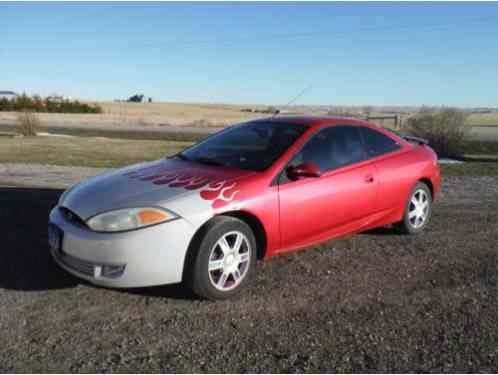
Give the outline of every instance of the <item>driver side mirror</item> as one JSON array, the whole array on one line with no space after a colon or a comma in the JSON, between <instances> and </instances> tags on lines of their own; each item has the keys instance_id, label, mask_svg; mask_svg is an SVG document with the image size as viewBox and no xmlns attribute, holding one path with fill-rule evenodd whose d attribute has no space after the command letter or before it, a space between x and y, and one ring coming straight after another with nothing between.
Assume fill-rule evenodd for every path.
<instances>
[{"instance_id":1,"label":"driver side mirror","mask_svg":"<svg viewBox=\"0 0 498 375\"><path fill-rule=\"evenodd\" d=\"M297 180L302 178L311 177L320 177L321 173L320 169L316 164L310 163L305 163L287 168L287 176L292 180Z\"/></svg>"}]
</instances>

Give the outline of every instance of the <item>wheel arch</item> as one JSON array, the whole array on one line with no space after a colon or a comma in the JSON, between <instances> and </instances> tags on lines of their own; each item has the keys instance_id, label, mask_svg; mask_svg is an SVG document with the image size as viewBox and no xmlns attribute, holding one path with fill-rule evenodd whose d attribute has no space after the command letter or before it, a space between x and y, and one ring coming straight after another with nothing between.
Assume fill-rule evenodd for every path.
<instances>
[{"instance_id":1,"label":"wheel arch","mask_svg":"<svg viewBox=\"0 0 498 375\"><path fill-rule=\"evenodd\" d=\"M421 182L427 185L429 189L431 194L431 198L434 199L434 186L430 178L425 177L421 177L417 182Z\"/></svg>"},{"instance_id":2,"label":"wheel arch","mask_svg":"<svg viewBox=\"0 0 498 375\"><path fill-rule=\"evenodd\" d=\"M195 260L195 256L200 242L205 234L209 224L216 218L221 217L232 217L240 220L246 223L254 233L257 245L257 259L260 260L265 257L267 249L267 235L261 220L253 214L246 211L238 210L236 211L228 211L215 215L205 222L195 233L191 240L190 240L184 262L182 274L182 280L184 280L188 274L190 264Z\"/></svg>"},{"instance_id":3,"label":"wheel arch","mask_svg":"<svg viewBox=\"0 0 498 375\"><path fill-rule=\"evenodd\" d=\"M264 258L266 254L267 246L267 236L266 231L262 222L257 216L247 211L239 210L235 211L231 211L225 212L217 216L224 216L233 217L238 219L246 223L252 230L255 236L257 245L257 259L260 260Z\"/></svg>"}]
</instances>

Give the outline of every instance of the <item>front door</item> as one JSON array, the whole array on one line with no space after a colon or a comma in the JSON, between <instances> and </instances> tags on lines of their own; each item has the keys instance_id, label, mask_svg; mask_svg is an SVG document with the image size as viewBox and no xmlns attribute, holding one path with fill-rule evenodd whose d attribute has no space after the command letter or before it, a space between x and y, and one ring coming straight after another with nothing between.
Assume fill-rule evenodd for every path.
<instances>
[{"instance_id":1,"label":"front door","mask_svg":"<svg viewBox=\"0 0 498 375\"><path fill-rule=\"evenodd\" d=\"M375 166L367 160L358 129L353 126L332 126L318 131L293 158L288 166L293 166L305 163L312 163L319 167L322 173L321 177L309 177L296 180L289 179L284 172L280 179L279 188L279 194L281 245L282 251L289 250L331 237L342 232L350 232L361 226L365 218L374 212L378 185Z\"/></svg>"}]
</instances>

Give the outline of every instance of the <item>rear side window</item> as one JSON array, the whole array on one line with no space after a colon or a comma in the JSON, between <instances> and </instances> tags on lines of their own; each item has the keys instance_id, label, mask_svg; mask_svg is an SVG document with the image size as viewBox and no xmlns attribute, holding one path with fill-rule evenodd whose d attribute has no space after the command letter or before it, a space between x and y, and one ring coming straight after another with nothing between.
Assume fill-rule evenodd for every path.
<instances>
[{"instance_id":1,"label":"rear side window","mask_svg":"<svg viewBox=\"0 0 498 375\"><path fill-rule=\"evenodd\" d=\"M377 131L367 127L360 127L363 138L365 145L366 150L369 157L374 157L398 150L400 149L400 145L396 143L393 139Z\"/></svg>"},{"instance_id":2,"label":"rear side window","mask_svg":"<svg viewBox=\"0 0 498 375\"><path fill-rule=\"evenodd\" d=\"M332 126L320 131L311 138L292 160L290 165L294 166L305 163L312 163L317 165L322 172L332 170L344 166L359 162L366 159L360 133L358 128L353 126Z\"/></svg>"}]
</instances>

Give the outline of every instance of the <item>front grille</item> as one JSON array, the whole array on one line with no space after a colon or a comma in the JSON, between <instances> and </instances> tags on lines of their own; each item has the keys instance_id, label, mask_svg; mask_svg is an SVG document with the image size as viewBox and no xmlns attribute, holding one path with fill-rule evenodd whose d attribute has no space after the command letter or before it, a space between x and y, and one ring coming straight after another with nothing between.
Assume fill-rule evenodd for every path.
<instances>
[{"instance_id":1,"label":"front grille","mask_svg":"<svg viewBox=\"0 0 498 375\"><path fill-rule=\"evenodd\" d=\"M55 255L59 261L69 268L88 276L94 277L94 264L90 262L77 258L68 254L61 250L55 250Z\"/></svg>"},{"instance_id":2,"label":"front grille","mask_svg":"<svg viewBox=\"0 0 498 375\"><path fill-rule=\"evenodd\" d=\"M75 213L67 208L62 206L61 205L60 210L64 218L68 221L76 225L88 228L86 222Z\"/></svg>"}]
</instances>

